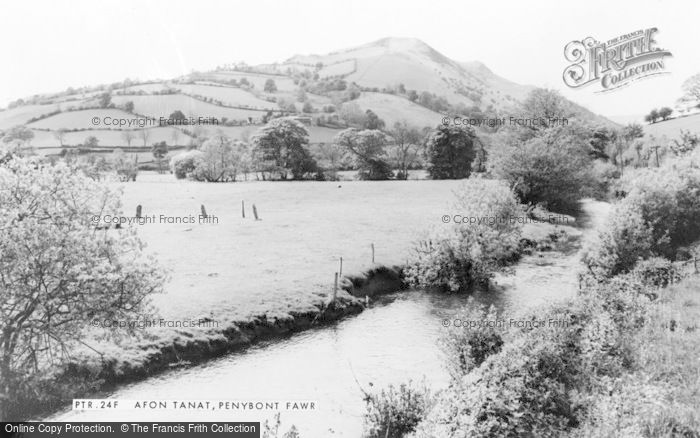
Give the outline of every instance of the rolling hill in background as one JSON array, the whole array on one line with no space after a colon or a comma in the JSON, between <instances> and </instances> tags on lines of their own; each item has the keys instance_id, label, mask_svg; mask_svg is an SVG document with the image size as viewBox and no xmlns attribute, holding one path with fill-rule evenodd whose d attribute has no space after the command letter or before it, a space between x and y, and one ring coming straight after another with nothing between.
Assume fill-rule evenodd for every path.
<instances>
[{"instance_id":1,"label":"rolling hill in background","mask_svg":"<svg viewBox=\"0 0 700 438\"><path fill-rule=\"evenodd\" d=\"M361 86L381 88L403 84L405 88L430 92L444 97L452 104L462 103L468 106L473 105L503 107L523 99L533 87L519 85L497 76L479 61L459 63L448 58L418 39L408 38L385 38L369 44L324 55L294 56L282 64L286 66L305 68L321 63L323 67L319 72L320 77L342 75L349 82L354 82Z\"/></svg>"},{"instance_id":2,"label":"rolling hill in background","mask_svg":"<svg viewBox=\"0 0 700 438\"><path fill-rule=\"evenodd\" d=\"M152 143L164 141L175 151L219 130L236 139L248 139L271 115L292 114L308 125L311 143L329 143L343 127L343 119L338 116L347 107L362 112L372 110L390 126L401 120L419 128L432 127L439 123L445 113L472 111L484 114L497 114L515 108L534 87L517 84L497 75L480 62L458 62L448 58L418 39L406 38L386 38L368 44L323 55L296 55L281 63L257 66L237 65L221 66L209 72L197 72L170 80L130 81L34 96L15 102L0 112L0 132L24 124L35 133L30 145L39 153L45 155L59 154L64 148L83 146L87 137L94 136L99 142L90 152L110 152L115 148L122 148L141 155L147 161L151 159L149 151ZM218 118L220 126L166 126L122 127L103 123L105 119L133 119L137 117L166 118L176 110L188 117ZM572 108L584 118L610 126L614 123L571 102ZM111 100L106 107L99 97L108 92ZM274 82L275 90L264 87L270 80ZM97 116L101 123L92 122Z\"/></svg>"}]
</instances>

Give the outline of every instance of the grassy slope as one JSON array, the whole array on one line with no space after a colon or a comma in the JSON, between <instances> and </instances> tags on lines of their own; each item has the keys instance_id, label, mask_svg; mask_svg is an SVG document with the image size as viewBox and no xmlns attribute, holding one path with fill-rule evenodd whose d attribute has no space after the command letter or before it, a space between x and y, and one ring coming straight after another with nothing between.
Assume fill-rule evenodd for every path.
<instances>
[{"instance_id":1,"label":"grassy slope","mask_svg":"<svg viewBox=\"0 0 700 438\"><path fill-rule=\"evenodd\" d=\"M644 125L644 130L647 135L652 135L658 138L659 137L665 136L670 139L678 138L681 130L686 130L700 134L700 114L695 114L690 116L677 118L657 123Z\"/></svg>"},{"instance_id":2,"label":"grassy slope","mask_svg":"<svg viewBox=\"0 0 700 438\"><path fill-rule=\"evenodd\" d=\"M635 333L629 343L634 346L636 361L635 370L620 380L620 386L598 399L594 407L592 421L573 431L572 437L635 437L643 435L657 437L686 436L697 436L700 431L700 335L700 276L694 275L677 284L659 292L661 297L649 307L650 311L645 325Z\"/></svg>"},{"instance_id":3,"label":"grassy slope","mask_svg":"<svg viewBox=\"0 0 700 438\"><path fill-rule=\"evenodd\" d=\"M276 104L259 98L249 92L239 88L210 86L198 84L178 84L176 87L185 93L193 95L198 95L212 98L220 101L227 105L232 105L248 106L253 108L266 109L278 109Z\"/></svg>"},{"instance_id":4,"label":"grassy slope","mask_svg":"<svg viewBox=\"0 0 700 438\"><path fill-rule=\"evenodd\" d=\"M60 128L71 129L88 129L96 127L91 121L94 117L98 117L101 124L105 117L110 117L113 119L133 119L135 116L119 109L89 109L89 110L65 112L35 122L28 125L30 128L47 129L56 130Z\"/></svg>"},{"instance_id":5,"label":"grassy slope","mask_svg":"<svg viewBox=\"0 0 700 438\"><path fill-rule=\"evenodd\" d=\"M257 119L263 116L265 112L259 111L227 108L219 106L201 101L188 96L175 94L177 95L170 95L120 96L114 96L112 100L115 105L122 105L128 101L133 101L136 113L156 118L167 117L174 111L179 110L189 117L215 117L220 119L224 117L237 120L249 117Z\"/></svg>"},{"instance_id":6,"label":"grassy slope","mask_svg":"<svg viewBox=\"0 0 700 438\"><path fill-rule=\"evenodd\" d=\"M420 128L427 126L434 127L439 124L443 116L441 114L414 103L402 97L387 94L368 92L363 92L359 98L353 101L364 111L370 109L386 122L386 127L391 127L395 122L404 121Z\"/></svg>"},{"instance_id":7,"label":"grassy slope","mask_svg":"<svg viewBox=\"0 0 700 438\"><path fill-rule=\"evenodd\" d=\"M60 108L60 105L54 104L49 104L47 105L27 105L18 107L11 109L0 111L0 129L6 129L18 125L26 124L29 119L53 112Z\"/></svg>"}]
</instances>

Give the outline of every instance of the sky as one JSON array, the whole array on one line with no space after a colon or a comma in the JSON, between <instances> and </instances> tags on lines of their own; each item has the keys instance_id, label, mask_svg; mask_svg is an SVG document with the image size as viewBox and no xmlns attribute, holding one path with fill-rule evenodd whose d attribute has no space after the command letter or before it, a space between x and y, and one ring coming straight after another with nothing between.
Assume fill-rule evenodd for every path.
<instances>
[{"instance_id":1,"label":"sky","mask_svg":"<svg viewBox=\"0 0 700 438\"><path fill-rule=\"evenodd\" d=\"M664 105L672 106L681 94L681 82L700 71L700 1L615 0L576 2L550 1L431 1L327 0L279 1L257 0L137 1L51 1L13 0L0 4L0 50L6 61L0 70L0 107L20 97L74 87L120 81L128 77L140 79L171 78L197 70L209 70L219 65L239 61L255 64L283 61L296 54L321 54L362 44L386 37L411 37L420 39L456 61L480 60L497 74L518 83L558 89L569 98L605 116L636 115ZM657 27L656 44L674 54L665 64L669 74L640 81L620 90L603 94L595 93L596 88L570 89L562 82L562 73L568 64L564 56L564 45L589 36L602 41L648 27Z\"/></svg>"}]
</instances>

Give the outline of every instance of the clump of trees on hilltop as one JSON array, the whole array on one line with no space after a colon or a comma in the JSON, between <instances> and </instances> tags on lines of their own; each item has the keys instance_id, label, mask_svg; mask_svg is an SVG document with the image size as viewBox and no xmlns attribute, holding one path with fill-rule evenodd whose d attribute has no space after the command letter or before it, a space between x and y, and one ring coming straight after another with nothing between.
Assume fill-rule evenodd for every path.
<instances>
[{"instance_id":1,"label":"clump of trees on hilltop","mask_svg":"<svg viewBox=\"0 0 700 438\"><path fill-rule=\"evenodd\" d=\"M669 119L673 112L672 108L667 107L663 107L659 109L654 109L644 117L644 120L649 123L655 123L659 120L665 121Z\"/></svg>"}]
</instances>

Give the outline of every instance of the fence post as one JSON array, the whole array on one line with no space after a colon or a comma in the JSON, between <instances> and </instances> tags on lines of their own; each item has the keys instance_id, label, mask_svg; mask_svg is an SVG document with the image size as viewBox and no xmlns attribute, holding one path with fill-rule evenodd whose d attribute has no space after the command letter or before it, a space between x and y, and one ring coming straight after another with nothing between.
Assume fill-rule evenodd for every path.
<instances>
[{"instance_id":1,"label":"fence post","mask_svg":"<svg viewBox=\"0 0 700 438\"><path fill-rule=\"evenodd\" d=\"M340 257L339 268L339 276L342 276L343 260L342 256Z\"/></svg>"},{"instance_id":2,"label":"fence post","mask_svg":"<svg viewBox=\"0 0 700 438\"><path fill-rule=\"evenodd\" d=\"M374 243L371 243L372 258L372 262L374 265L375 261L375 248Z\"/></svg>"},{"instance_id":3,"label":"fence post","mask_svg":"<svg viewBox=\"0 0 700 438\"><path fill-rule=\"evenodd\" d=\"M332 302L333 303L335 303L337 295L338 283L338 272L335 273L334 284Z\"/></svg>"},{"instance_id":4,"label":"fence post","mask_svg":"<svg viewBox=\"0 0 700 438\"><path fill-rule=\"evenodd\" d=\"M698 263L697 256L694 256L694 273L697 274L698 274Z\"/></svg>"},{"instance_id":5,"label":"fence post","mask_svg":"<svg viewBox=\"0 0 700 438\"><path fill-rule=\"evenodd\" d=\"M257 209L255 204L254 203L252 207L253 209L253 213L256 221L259 220Z\"/></svg>"},{"instance_id":6,"label":"fence post","mask_svg":"<svg viewBox=\"0 0 700 438\"><path fill-rule=\"evenodd\" d=\"M202 203L201 208L201 213L204 218L207 218L208 216L204 205Z\"/></svg>"},{"instance_id":7,"label":"fence post","mask_svg":"<svg viewBox=\"0 0 700 438\"><path fill-rule=\"evenodd\" d=\"M244 200L241 201L242 211L241 209L242 213L242 218L245 218L245 209Z\"/></svg>"},{"instance_id":8,"label":"fence post","mask_svg":"<svg viewBox=\"0 0 700 438\"><path fill-rule=\"evenodd\" d=\"M139 204L136 209L136 216L137 218L141 218L142 212L142 206Z\"/></svg>"}]
</instances>

